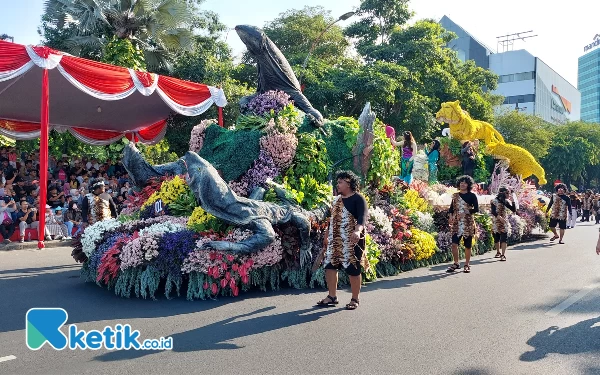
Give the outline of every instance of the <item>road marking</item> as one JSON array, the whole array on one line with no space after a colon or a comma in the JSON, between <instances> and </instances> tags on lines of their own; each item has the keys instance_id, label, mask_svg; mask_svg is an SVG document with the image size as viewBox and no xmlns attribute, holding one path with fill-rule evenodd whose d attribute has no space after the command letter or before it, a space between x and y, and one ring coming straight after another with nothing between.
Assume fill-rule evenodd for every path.
<instances>
[{"instance_id":1,"label":"road marking","mask_svg":"<svg viewBox=\"0 0 600 375\"><path fill-rule=\"evenodd\" d=\"M3 362L13 360L17 358L17 357L13 355L8 355L10 356L0 357L0 362Z\"/></svg>"},{"instance_id":2,"label":"road marking","mask_svg":"<svg viewBox=\"0 0 600 375\"><path fill-rule=\"evenodd\" d=\"M545 314L548 316L555 317L559 315L563 311L584 297L595 289L600 285L594 284L586 287L577 293L571 296L550 310Z\"/></svg>"}]
</instances>

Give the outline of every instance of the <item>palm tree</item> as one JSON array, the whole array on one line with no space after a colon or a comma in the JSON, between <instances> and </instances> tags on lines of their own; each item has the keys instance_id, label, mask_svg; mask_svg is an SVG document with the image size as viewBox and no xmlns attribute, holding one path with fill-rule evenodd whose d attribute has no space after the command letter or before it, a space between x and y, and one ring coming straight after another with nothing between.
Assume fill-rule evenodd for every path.
<instances>
[{"instance_id":1,"label":"palm tree","mask_svg":"<svg viewBox=\"0 0 600 375\"><path fill-rule=\"evenodd\" d=\"M74 31L66 42L67 52L77 55L85 48L102 50L105 54L111 44L131 44L143 57L145 64L152 69L163 68L171 69L170 59L173 53L192 49L194 40L192 26L196 9L193 0L46 0L43 18L59 30L67 28Z\"/></svg>"}]
</instances>

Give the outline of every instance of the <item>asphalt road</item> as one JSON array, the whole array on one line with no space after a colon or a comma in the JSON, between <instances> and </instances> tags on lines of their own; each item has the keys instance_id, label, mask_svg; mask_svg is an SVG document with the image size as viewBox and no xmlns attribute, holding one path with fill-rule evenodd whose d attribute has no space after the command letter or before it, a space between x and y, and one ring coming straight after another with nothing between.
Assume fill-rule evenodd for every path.
<instances>
[{"instance_id":1,"label":"asphalt road","mask_svg":"<svg viewBox=\"0 0 600 375\"><path fill-rule=\"evenodd\" d=\"M368 284L361 295L361 305L357 311L345 311L342 307L326 309L313 308L314 303L327 294L322 290L257 292L217 301L187 301L183 298L157 301L118 298L111 292L79 279L78 265L72 263L69 248L0 252L0 374L119 374L130 373L161 374L249 374L544 374L600 374L600 257L594 253L599 227L586 223L566 232L565 245L551 244L548 240L509 247L507 262L498 262L491 253L473 258L471 273L445 274L446 264L416 270ZM174 347L171 351L54 350L47 345L37 351L28 350L25 340L25 313L31 307L62 307L69 312L68 324L76 323L79 329L103 329L106 325L129 324L145 338L173 337ZM349 290L339 292L342 304L349 302Z\"/></svg>"}]
</instances>

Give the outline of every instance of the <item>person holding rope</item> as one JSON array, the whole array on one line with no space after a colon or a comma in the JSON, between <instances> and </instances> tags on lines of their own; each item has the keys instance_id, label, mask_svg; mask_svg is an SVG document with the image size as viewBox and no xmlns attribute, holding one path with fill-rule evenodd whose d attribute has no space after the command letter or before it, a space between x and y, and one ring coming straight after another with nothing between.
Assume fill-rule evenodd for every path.
<instances>
[{"instance_id":1,"label":"person holding rope","mask_svg":"<svg viewBox=\"0 0 600 375\"><path fill-rule=\"evenodd\" d=\"M336 177L338 194L333 200L329 227L325 237L325 260L326 280L329 293L327 297L316 303L320 306L333 306L339 303L337 297L338 271L342 267L349 276L352 294L351 302L346 305L347 310L355 310L359 305L359 295L361 284L361 267L366 259L365 247L366 225L368 217L368 208L365 198L358 191L360 180L358 176L350 171L339 171Z\"/></svg>"}]
</instances>

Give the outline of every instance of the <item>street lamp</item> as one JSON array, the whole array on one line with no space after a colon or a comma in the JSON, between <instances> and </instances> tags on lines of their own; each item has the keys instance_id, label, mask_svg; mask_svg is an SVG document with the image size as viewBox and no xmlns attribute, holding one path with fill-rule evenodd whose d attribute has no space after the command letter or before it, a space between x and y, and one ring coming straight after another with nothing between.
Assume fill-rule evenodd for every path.
<instances>
[{"instance_id":1,"label":"street lamp","mask_svg":"<svg viewBox=\"0 0 600 375\"><path fill-rule=\"evenodd\" d=\"M357 13L353 11L351 11L342 15L336 20L328 24L312 44L302 66L302 75L299 80L301 84L301 82L304 72L308 63L308 61L312 52L324 34L326 32L336 23L340 21L345 21Z\"/></svg>"}]
</instances>

